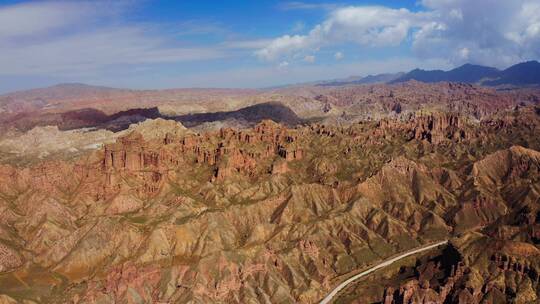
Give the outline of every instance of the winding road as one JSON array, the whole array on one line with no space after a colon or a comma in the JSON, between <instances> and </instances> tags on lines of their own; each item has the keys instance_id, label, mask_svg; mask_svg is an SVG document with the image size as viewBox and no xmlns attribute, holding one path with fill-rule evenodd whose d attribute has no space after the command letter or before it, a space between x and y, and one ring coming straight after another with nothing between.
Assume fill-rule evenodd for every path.
<instances>
[{"instance_id":1,"label":"winding road","mask_svg":"<svg viewBox=\"0 0 540 304\"><path fill-rule=\"evenodd\" d=\"M390 265L397 261L415 254L429 250L448 243L448 240L444 240L436 243L418 248L407 252L376 265L350 278L343 282L330 292L319 304L329 304L338 293L343 289L356 280L365 276L366 276L379 269Z\"/></svg>"}]
</instances>

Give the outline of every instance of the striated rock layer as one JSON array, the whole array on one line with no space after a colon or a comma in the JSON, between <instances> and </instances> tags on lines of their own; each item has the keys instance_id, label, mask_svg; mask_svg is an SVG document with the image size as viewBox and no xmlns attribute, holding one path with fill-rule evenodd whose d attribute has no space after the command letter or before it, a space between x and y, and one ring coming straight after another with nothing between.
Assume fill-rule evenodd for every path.
<instances>
[{"instance_id":1,"label":"striated rock layer","mask_svg":"<svg viewBox=\"0 0 540 304\"><path fill-rule=\"evenodd\" d=\"M536 300L537 214L539 210L540 116L529 106L501 114L492 115L479 122L451 113L426 113L398 119L363 122L345 126L314 124L291 128L266 120L247 130L226 129L200 134L190 132L174 124L168 132L151 132L152 128L127 132L98 150L73 160L48 159L29 166L0 165L0 292L2 301L53 303L315 303L347 275L394 254L429 242L455 237L441 257L419 264L413 278L389 288L379 298L388 303L460 303L488 296L495 298Z\"/></svg>"}]
</instances>

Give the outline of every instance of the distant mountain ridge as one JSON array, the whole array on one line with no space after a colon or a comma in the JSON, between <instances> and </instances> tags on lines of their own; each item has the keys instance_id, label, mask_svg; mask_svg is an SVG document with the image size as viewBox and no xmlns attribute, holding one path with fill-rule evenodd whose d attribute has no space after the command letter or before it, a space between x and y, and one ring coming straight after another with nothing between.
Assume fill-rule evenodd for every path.
<instances>
[{"instance_id":1,"label":"distant mountain ridge","mask_svg":"<svg viewBox=\"0 0 540 304\"><path fill-rule=\"evenodd\" d=\"M446 82L457 82L474 84L486 86L495 86L508 85L519 86L540 85L540 62L536 61L528 61L511 66L503 71L496 68L468 63L448 71L440 70L429 70L415 69L407 73L386 73L373 75L369 75L364 77L354 76L342 79L336 79L314 83L314 85L322 87L369 84L393 84L405 82L413 80L427 83Z\"/></svg>"},{"instance_id":2,"label":"distant mountain ridge","mask_svg":"<svg viewBox=\"0 0 540 304\"><path fill-rule=\"evenodd\" d=\"M134 98L138 104L162 99L171 100L177 100L179 96L194 97L199 101L220 95L241 96L277 89L311 87L327 87L353 85L388 84L396 84L413 80L426 83L447 82L457 82L488 86L540 86L540 61L528 61L516 64L504 70L480 65L466 64L448 71L415 69L406 73L386 73L363 76L353 76L346 78L300 83L269 88L259 89L217 88L179 88L146 90L87 85L82 83L63 83L48 87L17 91L0 95L0 112L12 112L29 111L47 108L56 108L61 107L63 103L77 102L90 103L101 101L107 104L112 104L116 101Z\"/></svg>"},{"instance_id":3,"label":"distant mountain ridge","mask_svg":"<svg viewBox=\"0 0 540 304\"><path fill-rule=\"evenodd\" d=\"M373 75L369 75L364 77L352 77L345 79L341 79L317 83L316 86L340 86L349 85L366 84L370 84L387 83L402 77L406 73L401 72L399 73L386 73Z\"/></svg>"},{"instance_id":4,"label":"distant mountain ridge","mask_svg":"<svg viewBox=\"0 0 540 304\"><path fill-rule=\"evenodd\" d=\"M527 61L529 62L520 63L513 66L505 70L500 72L498 79L486 82L487 85L491 85L514 84L512 85L540 84L540 62L536 61Z\"/></svg>"},{"instance_id":5,"label":"distant mountain ridge","mask_svg":"<svg viewBox=\"0 0 540 304\"><path fill-rule=\"evenodd\" d=\"M456 82L471 83L489 86L508 85L540 85L540 63L537 61L529 61L514 65L504 70L499 70L495 68L478 65L466 64L449 71L435 70L427 70L415 69L388 83L399 83L414 80L429 83L440 82L444 81L449 82Z\"/></svg>"}]
</instances>

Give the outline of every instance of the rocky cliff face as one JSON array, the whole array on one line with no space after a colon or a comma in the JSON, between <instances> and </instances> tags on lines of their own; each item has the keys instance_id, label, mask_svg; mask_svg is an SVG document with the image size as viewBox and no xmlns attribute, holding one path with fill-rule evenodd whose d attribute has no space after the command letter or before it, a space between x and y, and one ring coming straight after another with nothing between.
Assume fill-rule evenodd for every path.
<instances>
[{"instance_id":1,"label":"rocky cliff face","mask_svg":"<svg viewBox=\"0 0 540 304\"><path fill-rule=\"evenodd\" d=\"M468 127L464 117L453 113L434 113L425 115L421 114L412 116L407 119L407 123L398 120L386 119L380 121L379 126L385 134L398 130L404 133L410 139L414 139L429 142L427 143L439 144L445 141L452 141L457 142L474 137L474 134L469 134L471 128Z\"/></svg>"},{"instance_id":2,"label":"rocky cliff face","mask_svg":"<svg viewBox=\"0 0 540 304\"><path fill-rule=\"evenodd\" d=\"M413 268L411 276L397 286L388 286L382 299L386 303L536 303L540 294L540 289L538 283L540 279L540 251L537 246L537 241L540 205L539 179L540 155L537 151L516 146L496 152L473 164L471 172L471 181L474 186L462 196L463 202L453 219L455 230L462 232L441 255L428 260L421 261ZM470 198L474 198L471 204L466 201ZM449 256L449 249L455 253Z\"/></svg>"},{"instance_id":3,"label":"rocky cliff face","mask_svg":"<svg viewBox=\"0 0 540 304\"><path fill-rule=\"evenodd\" d=\"M492 240L477 236L464 242L469 246L477 247L476 242L482 242L482 249L487 252L469 252L470 248L463 247L455 249L452 244L449 248L456 251L458 259L448 257L448 249L441 255L422 263L415 267L413 277L400 285L399 289L392 287L385 289L384 304L401 303L520 303L534 303L538 298L539 266L538 262L539 252L535 246L511 241ZM474 254L480 260L472 261L470 254ZM464 246L463 239L459 239L457 244Z\"/></svg>"},{"instance_id":4,"label":"rocky cliff face","mask_svg":"<svg viewBox=\"0 0 540 304\"><path fill-rule=\"evenodd\" d=\"M51 159L23 167L0 165L0 292L7 301L32 301L42 303L316 303L344 276L391 255L436 240L456 237L442 257L420 263L407 280L391 286L378 299L387 303L468 301L488 296L496 300L501 292L506 299L532 299L535 294L535 267L539 182L539 116L528 107L478 123L454 114L437 113L378 121L367 121L347 126L315 124L291 128L266 120L251 129L227 129L199 134L176 127L167 132L132 131L119 135L117 141L73 160ZM495 121L512 121L503 128Z\"/></svg>"}]
</instances>

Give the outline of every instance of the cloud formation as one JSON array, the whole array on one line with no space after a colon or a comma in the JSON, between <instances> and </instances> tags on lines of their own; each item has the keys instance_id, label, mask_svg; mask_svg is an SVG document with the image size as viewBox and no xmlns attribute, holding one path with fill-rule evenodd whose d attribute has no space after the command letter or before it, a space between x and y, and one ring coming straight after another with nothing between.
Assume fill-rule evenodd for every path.
<instances>
[{"instance_id":1,"label":"cloud formation","mask_svg":"<svg viewBox=\"0 0 540 304\"><path fill-rule=\"evenodd\" d=\"M510 1L482 0L469 1L463 0L448 1L444 0L423 0L422 4L432 13L431 21L414 34L413 48L418 55L431 57L440 56L448 57L454 62L471 62L504 66L525 60L534 59L540 57L540 3L536 0L514 0Z\"/></svg>"},{"instance_id":2,"label":"cloud formation","mask_svg":"<svg viewBox=\"0 0 540 304\"><path fill-rule=\"evenodd\" d=\"M129 2L118 1L114 2L103 1L81 2L35 2L4 7L0 7L0 68L0 74L17 75L63 75L72 76L85 75L114 66L141 64L149 64L192 61L226 57L223 49L178 45L173 37L168 37L158 26L145 24L133 24L122 20L121 14L129 9Z\"/></svg>"},{"instance_id":3,"label":"cloud formation","mask_svg":"<svg viewBox=\"0 0 540 304\"><path fill-rule=\"evenodd\" d=\"M457 0L453 1L443 0L422 0L422 10L416 12L379 6L348 6L334 9L324 21L316 26L306 35L284 35L273 40L266 46L254 52L258 57L265 60L278 60L327 47L350 43L366 48L393 47L408 43L418 58L446 58L453 63L470 62L503 66L523 60L540 57L540 3L536 0L514 0L510 1L488 0Z\"/></svg>"},{"instance_id":4,"label":"cloud formation","mask_svg":"<svg viewBox=\"0 0 540 304\"><path fill-rule=\"evenodd\" d=\"M84 20L92 17L95 11L91 9L91 5L84 3L80 4L85 8L79 7L74 3L45 2L40 4L32 3L26 3L0 8L0 42L4 42L9 39L13 39L44 34L60 29L68 25L76 23L79 20Z\"/></svg>"},{"instance_id":5,"label":"cloud formation","mask_svg":"<svg viewBox=\"0 0 540 304\"><path fill-rule=\"evenodd\" d=\"M257 51L256 54L260 59L273 60L282 56L294 54L299 51L312 50L322 47L343 43L352 42L362 46L395 46L401 43L407 36L412 27L419 27L426 23L428 16L422 13L413 13L406 9L393 9L380 6L367 6L355 7L351 6L334 10L324 22L316 26L306 35L286 35L276 38L267 46Z\"/></svg>"}]
</instances>

